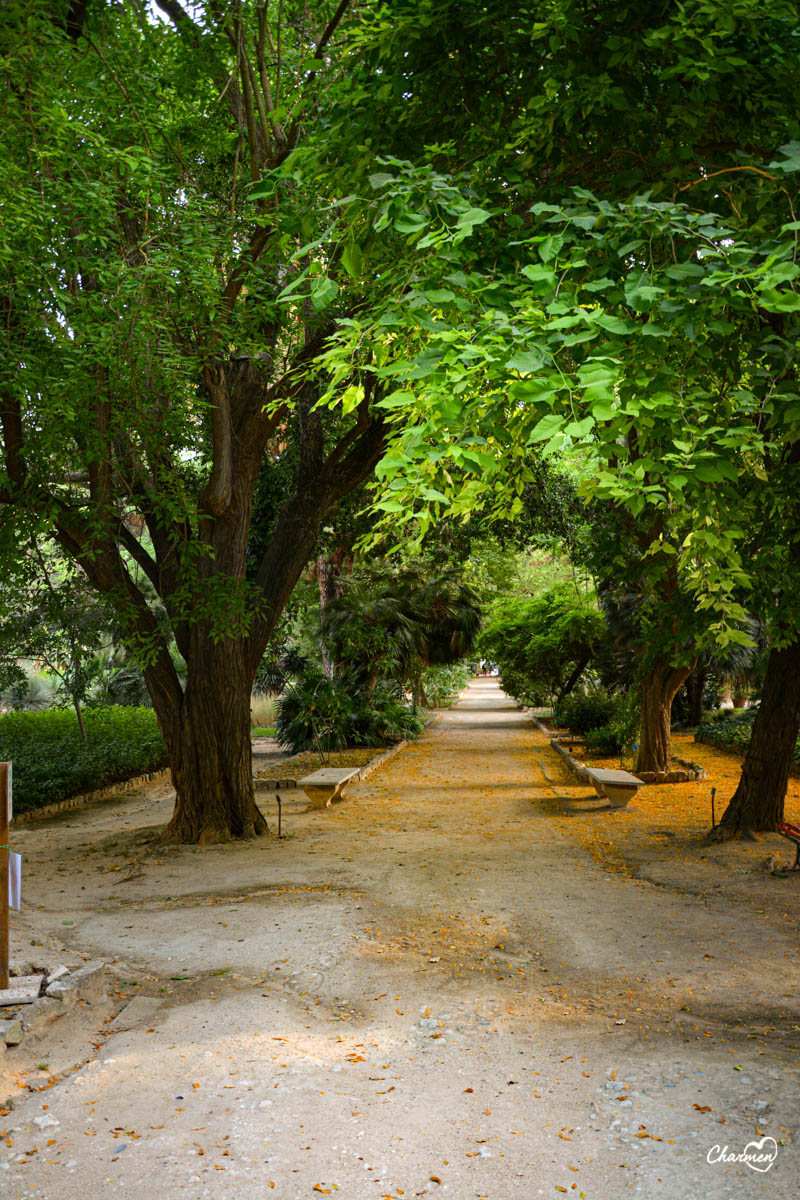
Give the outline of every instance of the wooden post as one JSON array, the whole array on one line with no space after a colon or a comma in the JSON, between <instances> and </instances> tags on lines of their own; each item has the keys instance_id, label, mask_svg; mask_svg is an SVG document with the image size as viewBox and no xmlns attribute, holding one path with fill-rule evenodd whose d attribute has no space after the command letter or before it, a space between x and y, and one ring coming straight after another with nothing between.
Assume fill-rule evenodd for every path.
<instances>
[{"instance_id":1,"label":"wooden post","mask_svg":"<svg viewBox=\"0 0 800 1200\"><path fill-rule=\"evenodd\" d=\"M9 988L9 920L8 887L10 799L9 792L9 763L1 761L0 766L0 991Z\"/></svg>"}]
</instances>

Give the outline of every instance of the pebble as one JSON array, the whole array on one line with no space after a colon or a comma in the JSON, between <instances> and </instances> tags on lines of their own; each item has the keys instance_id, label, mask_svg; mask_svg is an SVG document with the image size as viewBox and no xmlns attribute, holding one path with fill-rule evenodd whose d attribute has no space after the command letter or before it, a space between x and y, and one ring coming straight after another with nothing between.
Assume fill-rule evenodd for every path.
<instances>
[{"instance_id":1,"label":"pebble","mask_svg":"<svg viewBox=\"0 0 800 1200\"><path fill-rule=\"evenodd\" d=\"M49 1113L44 1115L33 1118L33 1124L37 1126L40 1130L53 1127L54 1128L60 1126L60 1121L50 1114Z\"/></svg>"}]
</instances>

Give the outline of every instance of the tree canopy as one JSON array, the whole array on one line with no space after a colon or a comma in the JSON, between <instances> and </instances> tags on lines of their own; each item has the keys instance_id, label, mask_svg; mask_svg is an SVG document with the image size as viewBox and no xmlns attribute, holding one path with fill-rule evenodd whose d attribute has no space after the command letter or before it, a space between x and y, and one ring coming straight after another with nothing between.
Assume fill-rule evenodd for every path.
<instances>
[{"instance_id":1,"label":"tree canopy","mask_svg":"<svg viewBox=\"0 0 800 1200\"><path fill-rule=\"evenodd\" d=\"M229 7L158 0L157 5L12 3L0 39L6 75L0 164L6 192L0 287L5 352L0 377L0 553L12 555L33 536L53 538L108 600L144 671L172 764L177 800L171 831L183 839L248 836L266 828L253 800L248 737L249 690L266 643L334 507L375 473L378 505L399 539L421 540L446 509L458 520L489 504L495 516L518 517L541 460L569 451L580 463L586 491L629 513L642 534L642 563L675 576L708 614L708 643L739 639L748 595L779 586L781 565L796 560L797 519L784 485L796 469L800 400L796 391L798 90L796 7L784 1L674 4L528 3L239 0ZM764 574L752 549L754 527L788 534ZM792 630L796 589L783 589L782 622ZM184 685L170 651L173 639L188 668ZM260 500L257 544L250 536L256 493Z\"/></svg>"}]
</instances>

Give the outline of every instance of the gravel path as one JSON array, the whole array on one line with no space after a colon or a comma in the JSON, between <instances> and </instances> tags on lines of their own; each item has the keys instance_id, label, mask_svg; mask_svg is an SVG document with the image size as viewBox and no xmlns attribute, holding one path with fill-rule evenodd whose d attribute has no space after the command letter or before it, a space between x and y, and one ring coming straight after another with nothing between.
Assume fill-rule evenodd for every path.
<instances>
[{"instance_id":1,"label":"gravel path","mask_svg":"<svg viewBox=\"0 0 800 1200\"><path fill-rule=\"evenodd\" d=\"M603 869L581 841L587 822L625 821L630 813L581 812L581 795L544 739L491 679L473 682L459 705L328 812L308 813L296 792L284 795L284 840L147 855L141 848L146 832L170 814L169 788L143 789L112 805L16 833L13 844L25 855L27 909L13 926L18 954L111 960L117 983L112 1007L65 1018L6 1055L6 1093L16 1094L0 1150L0 1195L5 1198L185 1197L380 1200L425 1196L519 1200L562 1193L590 1200L798 1196L800 1120L796 935L799 887L788 881L768 926L757 917L761 891L695 895L689 874L660 874L658 883ZM737 1155L779 1142L775 1164L761 1172L743 1162L707 1162L712 1147Z\"/></svg>"}]
</instances>

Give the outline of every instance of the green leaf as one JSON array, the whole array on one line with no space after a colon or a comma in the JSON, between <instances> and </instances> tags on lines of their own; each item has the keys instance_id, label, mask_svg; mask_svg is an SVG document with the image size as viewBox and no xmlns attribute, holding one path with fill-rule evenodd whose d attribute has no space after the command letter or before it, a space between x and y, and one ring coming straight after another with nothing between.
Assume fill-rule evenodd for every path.
<instances>
[{"instance_id":1,"label":"green leaf","mask_svg":"<svg viewBox=\"0 0 800 1200\"><path fill-rule=\"evenodd\" d=\"M759 294L758 302L762 308L774 312L792 312L800 310L800 294L792 291L781 291L774 289L766 289Z\"/></svg>"},{"instance_id":2,"label":"green leaf","mask_svg":"<svg viewBox=\"0 0 800 1200\"><path fill-rule=\"evenodd\" d=\"M345 248L342 254L342 265L352 279L356 279L361 275L363 259L361 247L356 243L350 243Z\"/></svg>"},{"instance_id":3,"label":"green leaf","mask_svg":"<svg viewBox=\"0 0 800 1200\"><path fill-rule=\"evenodd\" d=\"M404 407L413 402L415 398L413 391L406 389L402 389L393 392L376 403L376 407L387 409L392 409Z\"/></svg>"},{"instance_id":4,"label":"green leaf","mask_svg":"<svg viewBox=\"0 0 800 1200\"><path fill-rule=\"evenodd\" d=\"M511 370L517 370L524 373L532 373L540 369L544 362L544 355L540 350L536 349L519 352L506 362L506 367Z\"/></svg>"},{"instance_id":5,"label":"green leaf","mask_svg":"<svg viewBox=\"0 0 800 1200\"><path fill-rule=\"evenodd\" d=\"M369 176L369 182L371 187L375 190L379 189L394 181L394 176L385 172L377 172Z\"/></svg>"},{"instance_id":6,"label":"green leaf","mask_svg":"<svg viewBox=\"0 0 800 1200\"><path fill-rule=\"evenodd\" d=\"M491 218L491 213L483 208L475 207L471 207L459 215L456 223L459 228L470 227L483 223Z\"/></svg>"},{"instance_id":7,"label":"green leaf","mask_svg":"<svg viewBox=\"0 0 800 1200\"><path fill-rule=\"evenodd\" d=\"M544 238L539 247L539 253L543 262L547 263L555 259L563 246L564 238L559 235L552 235Z\"/></svg>"},{"instance_id":8,"label":"green leaf","mask_svg":"<svg viewBox=\"0 0 800 1200\"><path fill-rule=\"evenodd\" d=\"M395 219L394 223L394 227L398 232L403 233L412 234L421 232L427 225L427 219L423 214L410 212L403 214Z\"/></svg>"},{"instance_id":9,"label":"green leaf","mask_svg":"<svg viewBox=\"0 0 800 1200\"><path fill-rule=\"evenodd\" d=\"M555 413L551 413L544 416L537 424L531 432L528 439L528 444L533 444L546 441L562 431L564 424L564 418L560 415Z\"/></svg>"},{"instance_id":10,"label":"green leaf","mask_svg":"<svg viewBox=\"0 0 800 1200\"><path fill-rule=\"evenodd\" d=\"M311 289L311 300L315 311L321 311L330 305L336 298L339 292L339 286L336 281L326 276L317 276L312 280Z\"/></svg>"},{"instance_id":11,"label":"green leaf","mask_svg":"<svg viewBox=\"0 0 800 1200\"><path fill-rule=\"evenodd\" d=\"M435 289L425 290L423 294L427 300L434 304L441 304L455 300L455 294L449 289L441 289Z\"/></svg>"},{"instance_id":12,"label":"green leaf","mask_svg":"<svg viewBox=\"0 0 800 1200\"><path fill-rule=\"evenodd\" d=\"M596 324L608 332L618 334L627 334L636 330L637 326L619 317L606 313L591 313L590 318Z\"/></svg>"}]
</instances>

